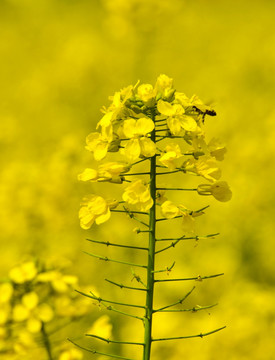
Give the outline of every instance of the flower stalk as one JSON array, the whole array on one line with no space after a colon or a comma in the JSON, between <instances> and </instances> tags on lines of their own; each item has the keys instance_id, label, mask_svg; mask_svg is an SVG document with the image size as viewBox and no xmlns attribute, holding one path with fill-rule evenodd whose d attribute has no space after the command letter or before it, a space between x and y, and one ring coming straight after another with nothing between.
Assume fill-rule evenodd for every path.
<instances>
[{"instance_id":1,"label":"flower stalk","mask_svg":"<svg viewBox=\"0 0 275 360\"><path fill-rule=\"evenodd\" d=\"M150 194L152 199L154 199L154 203L150 209L149 218L149 231L148 257L147 268L147 283L146 306L146 312L144 322L144 326L145 330L144 335L144 344L143 360L150 360L152 337L153 306L154 292L154 286L155 278L154 280L155 261L156 227L156 162L156 156L153 156L150 161ZM154 143L155 141L155 130L153 130L151 134L151 138ZM152 118L153 122L155 120L155 116L153 114Z\"/></svg>"}]
</instances>

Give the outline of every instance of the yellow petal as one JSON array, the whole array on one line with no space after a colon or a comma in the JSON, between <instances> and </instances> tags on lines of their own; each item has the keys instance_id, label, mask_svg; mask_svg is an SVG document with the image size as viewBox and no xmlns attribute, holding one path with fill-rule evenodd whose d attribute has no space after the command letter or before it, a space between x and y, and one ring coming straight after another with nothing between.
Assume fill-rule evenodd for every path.
<instances>
[{"instance_id":1,"label":"yellow petal","mask_svg":"<svg viewBox=\"0 0 275 360\"><path fill-rule=\"evenodd\" d=\"M180 118L180 123L183 129L187 131L196 131L197 128L197 124L195 120L190 116L184 115L183 114Z\"/></svg>"},{"instance_id":2,"label":"yellow petal","mask_svg":"<svg viewBox=\"0 0 275 360\"><path fill-rule=\"evenodd\" d=\"M83 181L93 181L97 180L98 176L98 172L94 169L88 168L86 168L82 173L78 175L78 180Z\"/></svg>"},{"instance_id":3,"label":"yellow petal","mask_svg":"<svg viewBox=\"0 0 275 360\"><path fill-rule=\"evenodd\" d=\"M95 215L91 213L87 210L87 207L83 207L79 209L80 226L84 229L89 229L92 225L93 224L95 219Z\"/></svg>"},{"instance_id":4,"label":"yellow petal","mask_svg":"<svg viewBox=\"0 0 275 360\"><path fill-rule=\"evenodd\" d=\"M167 120L167 125L170 131L173 135L178 135L181 131L182 130L181 123L179 119L179 117L169 117Z\"/></svg>"},{"instance_id":5,"label":"yellow petal","mask_svg":"<svg viewBox=\"0 0 275 360\"><path fill-rule=\"evenodd\" d=\"M86 149L93 152L96 146L100 140L101 136L102 135L98 132L92 132L94 133L90 133L86 138L86 145L87 143Z\"/></svg>"},{"instance_id":6,"label":"yellow petal","mask_svg":"<svg viewBox=\"0 0 275 360\"><path fill-rule=\"evenodd\" d=\"M94 149L94 159L97 161L99 161L106 157L108 150L108 145L109 145L107 141L103 141L98 143L97 144Z\"/></svg>"},{"instance_id":7,"label":"yellow petal","mask_svg":"<svg viewBox=\"0 0 275 360\"><path fill-rule=\"evenodd\" d=\"M132 119L128 119L124 121L123 126L123 131L126 137L129 138L133 138L136 133L136 120Z\"/></svg>"},{"instance_id":8,"label":"yellow petal","mask_svg":"<svg viewBox=\"0 0 275 360\"><path fill-rule=\"evenodd\" d=\"M170 201L165 201L161 206L161 212L163 216L169 219L173 218L179 215L180 211L178 207Z\"/></svg>"},{"instance_id":9,"label":"yellow petal","mask_svg":"<svg viewBox=\"0 0 275 360\"><path fill-rule=\"evenodd\" d=\"M110 209L109 211L109 207L106 212L106 213L103 214L97 217L96 217L95 221L97 225L99 225L105 222L110 218L111 214Z\"/></svg>"},{"instance_id":10,"label":"yellow petal","mask_svg":"<svg viewBox=\"0 0 275 360\"><path fill-rule=\"evenodd\" d=\"M227 182L223 181L218 181L212 185L211 190L212 194L218 201L225 202L229 201L232 197L232 193L228 186Z\"/></svg>"},{"instance_id":11,"label":"yellow petal","mask_svg":"<svg viewBox=\"0 0 275 360\"><path fill-rule=\"evenodd\" d=\"M161 100L159 100L157 106L157 108L159 112L160 113L167 116L173 116L174 114L174 110L172 104L171 104L168 102Z\"/></svg>"},{"instance_id":12,"label":"yellow petal","mask_svg":"<svg viewBox=\"0 0 275 360\"><path fill-rule=\"evenodd\" d=\"M141 150L140 145L139 139L135 138L132 139L127 141L126 145L124 151L125 149L125 155L132 161L137 159L138 158L139 158Z\"/></svg>"},{"instance_id":13,"label":"yellow petal","mask_svg":"<svg viewBox=\"0 0 275 360\"><path fill-rule=\"evenodd\" d=\"M136 125L136 134L141 135L145 135L152 131L153 131L154 127L155 127L154 123L151 119L147 118L141 118L137 120Z\"/></svg>"},{"instance_id":14,"label":"yellow petal","mask_svg":"<svg viewBox=\"0 0 275 360\"><path fill-rule=\"evenodd\" d=\"M155 155L156 151L156 144L150 139L146 137L142 137L141 139L140 137L140 142L141 154L145 156L146 157L151 157Z\"/></svg>"}]
</instances>

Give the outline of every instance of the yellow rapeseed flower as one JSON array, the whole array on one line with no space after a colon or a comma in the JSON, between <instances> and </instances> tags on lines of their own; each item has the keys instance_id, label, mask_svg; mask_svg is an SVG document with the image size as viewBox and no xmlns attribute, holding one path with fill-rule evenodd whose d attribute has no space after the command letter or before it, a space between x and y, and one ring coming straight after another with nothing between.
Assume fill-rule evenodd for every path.
<instances>
[{"instance_id":1,"label":"yellow rapeseed flower","mask_svg":"<svg viewBox=\"0 0 275 360\"><path fill-rule=\"evenodd\" d=\"M176 165L176 160L182 157L183 155L181 152L181 150L178 144L172 143L170 143L165 147L163 155L159 158L159 160L163 165L167 167L171 170L173 170L176 168L177 164Z\"/></svg>"},{"instance_id":2,"label":"yellow rapeseed flower","mask_svg":"<svg viewBox=\"0 0 275 360\"><path fill-rule=\"evenodd\" d=\"M11 283L2 283L4 284L0 284L0 304L9 302L12 296L13 292L13 287Z\"/></svg>"},{"instance_id":3,"label":"yellow rapeseed flower","mask_svg":"<svg viewBox=\"0 0 275 360\"><path fill-rule=\"evenodd\" d=\"M15 267L10 270L9 275L10 279L15 283L19 284L23 284L25 282L30 281L34 279L37 273L37 269L35 263L30 261L31 262L26 262L21 265Z\"/></svg>"},{"instance_id":4,"label":"yellow rapeseed flower","mask_svg":"<svg viewBox=\"0 0 275 360\"><path fill-rule=\"evenodd\" d=\"M19 322L26 321L26 327L28 331L32 333L36 333L40 331L42 326L42 322L45 323L51 321L54 315L52 308L46 303L39 304L39 298L36 292L30 292L25 294L24 294L21 300L21 303L15 305L13 309L13 321Z\"/></svg>"},{"instance_id":5,"label":"yellow rapeseed flower","mask_svg":"<svg viewBox=\"0 0 275 360\"><path fill-rule=\"evenodd\" d=\"M203 177L211 182L215 182L217 180L221 177L221 171L217 164L216 160L210 156L209 156L203 155L205 156L201 156L198 160L194 159L190 159L184 162L182 166L185 171L197 174L198 175Z\"/></svg>"},{"instance_id":6,"label":"yellow rapeseed flower","mask_svg":"<svg viewBox=\"0 0 275 360\"><path fill-rule=\"evenodd\" d=\"M180 209L172 202L168 200L161 205L161 212L164 217L168 219L171 219L179 215L180 215Z\"/></svg>"},{"instance_id":7,"label":"yellow rapeseed flower","mask_svg":"<svg viewBox=\"0 0 275 360\"><path fill-rule=\"evenodd\" d=\"M153 105L155 101L155 97L156 93L152 85L150 84L143 84L138 87L137 92L139 97L147 106L151 106Z\"/></svg>"},{"instance_id":8,"label":"yellow rapeseed flower","mask_svg":"<svg viewBox=\"0 0 275 360\"><path fill-rule=\"evenodd\" d=\"M151 208L153 204L153 200L150 195L149 186L145 184L142 180L137 180L133 182L125 189L125 190L122 197L124 201L130 204L135 205L136 208L141 211L147 211Z\"/></svg>"},{"instance_id":9,"label":"yellow rapeseed flower","mask_svg":"<svg viewBox=\"0 0 275 360\"><path fill-rule=\"evenodd\" d=\"M169 99L172 93L173 94L174 93L173 86L173 79L164 74L162 74L158 76L155 86L155 90L157 97L158 98L162 97L163 98L167 98Z\"/></svg>"},{"instance_id":10,"label":"yellow rapeseed flower","mask_svg":"<svg viewBox=\"0 0 275 360\"><path fill-rule=\"evenodd\" d=\"M86 149L92 152L96 161L99 161L106 157L110 143L113 140L105 136L100 133L96 132L89 134L86 139L86 145L87 143Z\"/></svg>"},{"instance_id":11,"label":"yellow rapeseed flower","mask_svg":"<svg viewBox=\"0 0 275 360\"><path fill-rule=\"evenodd\" d=\"M232 197L232 193L226 181L218 181L213 184L200 184L197 189L197 192L201 195L211 195L216 199L221 202L225 202L229 201Z\"/></svg>"},{"instance_id":12,"label":"yellow rapeseed flower","mask_svg":"<svg viewBox=\"0 0 275 360\"><path fill-rule=\"evenodd\" d=\"M91 194L83 199L82 206L79 211L80 224L83 229L89 229L94 222L98 225L106 221L110 218L110 208L113 209L119 204L115 201L108 201L101 197L93 194Z\"/></svg>"},{"instance_id":13,"label":"yellow rapeseed flower","mask_svg":"<svg viewBox=\"0 0 275 360\"><path fill-rule=\"evenodd\" d=\"M154 123L151 119L147 118L141 118L137 120L133 119L128 119L124 121L123 126L123 132L127 138L129 138L125 146L124 152L127 157L131 160L137 159L141 155L147 157L151 157L155 155L156 151L156 146L154 142L146 136L149 133L154 129Z\"/></svg>"},{"instance_id":14,"label":"yellow rapeseed flower","mask_svg":"<svg viewBox=\"0 0 275 360\"><path fill-rule=\"evenodd\" d=\"M166 101L160 100L159 99L157 106L159 113L168 117L167 120L167 125L169 129L173 135L178 135L182 129L183 129L187 131L195 131L197 128L197 124L195 120L190 116L186 115L184 115L185 111L181 104L172 104Z\"/></svg>"},{"instance_id":15,"label":"yellow rapeseed flower","mask_svg":"<svg viewBox=\"0 0 275 360\"><path fill-rule=\"evenodd\" d=\"M186 208L182 205L176 205L172 202L168 200L161 205L161 212L164 217L168 219L170 219L174 218L178 216L182 216L182 227L184 232L189 233L193 233L195 229L195 222L194 218L188 209Z\"/></svg>"},{"instance_id":16,"label":"yellow rapeseed flower","mask_svg":"<svg viewBox=\"0 0 275 360\"><path fill-rule=\"evenodd\" d=\"M125 173L129 171L131 167L129 164L120 162L109 162L99 166L97 170L89 168L86 168L82 173L78 175L78 180L83 181L92 181L92 182L96 181L101 182L106 181L114 183L122 183L122 178L120 175Z\"/></svg>"},{"instance_id":17,"label":"yellow rapeseed flower","mask_svg":"<svg viewBox=\"0 0 275 360\"><path fill-rule=\"evenodd\" d=\"M208 148L211 155L212 156L216 158L216 160L222 161L224 159L224 155L227 151L226 147L225 146L220 140L216 138L212 138L208 144Z\"/></svg>"}]
</instances>

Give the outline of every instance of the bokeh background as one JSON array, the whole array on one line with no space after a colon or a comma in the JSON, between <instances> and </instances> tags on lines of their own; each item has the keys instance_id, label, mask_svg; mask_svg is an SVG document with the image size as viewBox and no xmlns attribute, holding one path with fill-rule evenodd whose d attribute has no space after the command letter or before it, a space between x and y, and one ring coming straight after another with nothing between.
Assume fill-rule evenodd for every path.
<instances>
[{"instance_id":1,"label":"bokeh background","mask_svg":"<svg viewBox=\"0 0 275 360\"><path fill-rule=\"evenodd\" d=\"M106 284L103 279L122 280L131 284L132 274L122 266L99 262L83 254L83 250L135 259L134 255L127 252L114 252L87 243L84 238L132 240L134 223L121 215L114 216L109 222L86 232L79 228L78 217L79 202L84 194L95 191L92 186L77 183L77 174L91 164L91 156L84 148L85 136L94 129L101 116L100 108L108 103L108 97L121 88L137 81L153 84L159 74L164 73L174 79L176 89L190 96L195 93L204 101L214 105L219 116L207 119L206 128L209 138L217 136L225 141L228 150L223 166L223 179L229 182L234 194L231 202L223 204L193 195L198 203L211 205L201 224L200 233L221 232L220 236L213 240L184 244L160 258L164 267L176 259L174 276L206 274L224 272L226 276L197 284L196 292L188 302L189 306L202 305L219 302L219 306L208 312L190 313L168 317L161 315L156 322L156 332L162 336L176 336L200 333L225 325L226 330L203 339L194 339L154 344L152 359L240 360L244 359L267 360L275 359L275 307L274 185L275 115L274 105L275 87L275 30L274 26L275 2L270 0L255 1L179 0L161 1L155 0L0 0L0 94L0 194L1 254L0 273L3 278L10 267L29 257L71 262L71 271L79 276L83 284L93 284L103 296L117 298L138 296ZM134 320L111 315L114 337L122 339L141 335L142 329ZM190 290L190 284L158 285L157 300L160 304L174 301ZM138 358L139 350L114 347L110 349L122 355ZM105 351L107 346L91 341L85 343ZM90 321L104 313L95 307ZM86 331L80 328L75 330L78 335ZM100 357L85 354L87 359Z\"/></svg>"}]
</instances>

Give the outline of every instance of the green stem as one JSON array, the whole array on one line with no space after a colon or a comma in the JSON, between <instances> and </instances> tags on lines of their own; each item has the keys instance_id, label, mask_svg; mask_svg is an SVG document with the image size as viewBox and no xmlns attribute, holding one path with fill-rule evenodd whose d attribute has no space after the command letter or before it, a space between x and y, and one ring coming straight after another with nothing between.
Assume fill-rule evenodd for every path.
<instances>
[{"instance_id":1,"label":"green stem","mask_svg":"<svg viewBox=\"0 0 275 360\"><path fill-rule=\"evenodd\" d=\"M42 321L42 326L41 330L43 338L44 345L47 353L48 357L49 360L53 360L51 345L49 339L48 335L45 328L45 325Z\"/></svg>"},{"instance_id":2,"label":"green stem","mask_svg":"<svg viewBox=\"0 0 275 360\"><path fill-rule=\"evenodd\" d=\"M144 344L143 360L150 360L151 347L152 339L152 327L153 305L154 283L155 254L155 242L156 220L156 206L155 202L156 196L156 156L151 158L150 165L150 193L151 197L154 201L154 203L150 210L149 217L149 238L148 253L147 276L147 284L146 307L146 312L144 321L145 331L144 340ZM151 134L151 140L155 143L155 129ZM153 121L155 120L154 115L152 117Z\"/></svg>"}]
</instances>

